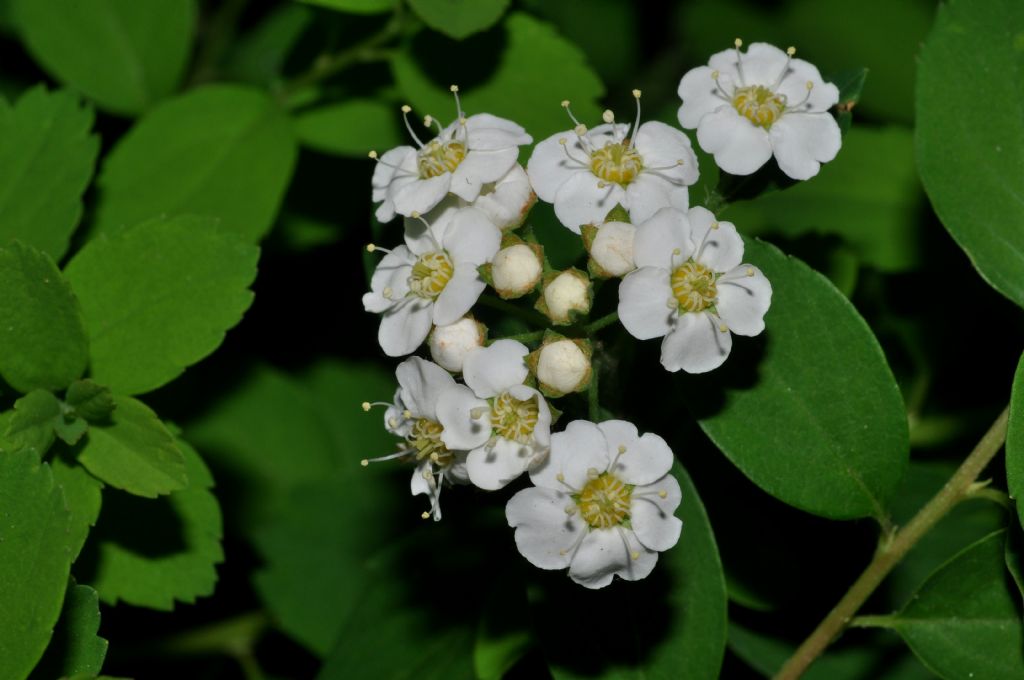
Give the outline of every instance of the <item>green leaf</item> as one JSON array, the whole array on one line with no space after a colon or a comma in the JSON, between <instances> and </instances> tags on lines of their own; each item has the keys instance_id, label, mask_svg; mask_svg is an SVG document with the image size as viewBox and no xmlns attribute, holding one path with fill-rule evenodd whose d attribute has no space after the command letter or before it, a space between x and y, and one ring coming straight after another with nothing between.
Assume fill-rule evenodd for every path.
<instances>
[{"instance_id":1,"label":"green leaf","mask_svg":"<svg viewBox=\"0 0 1024 680\"><path fill-rule=\"evenodd\" d=\"M299 0L306 4L315 5L332 9L343 12L357 14L371 14L380 13L392 10L399 0Z\"/></svg>"},{"instance_id":2,"label":"green leaf","mask_svg":"<svg viewBox=\"0 0 1024 680\"><path fill-rule=\"evenodd\" d=\"M835 161L824 165L813 182L803 182L784 190L767 193L753 200L730 204L720 217L734 222L744 235L779 234L789 238L809 233L833 234L843 239L857 257L883 271L899 271L915 267L921 261L922 243L918 216L924 204L914 165L912 133L907 129L890 127L880 129L854 128L845 136L843 147Z\"/></svg>"},{"instance_id":3,"label":"green leaf","mask_svg":"<svg viewBox=\"0 0 1024 680\"><path fill-rule=\"evenodd\" d=\"M100 513L102 498L102 484L88 473L72 459L68 449L51 458L50 462L55 483L63 493L65 507L70 515L68 541L72 562L76 560L85 543L91 529L96 523Z\"/></svg>"},{"instance_id":4,"label":"green leaf","mask_svg":"<svg viewBox=\"0 0 1024 680\"><path fill-rule=\"evenodd\" d=\"M878 617L877 623L894 629L928 668L947 680L978 678L1024 678L1024 628L1019 611L1019 594L1010 591L1003 553L1005 531L998 531L965 549L935 572L899 613L886 617Z\"/></svg>"},{"instance_id":5,"label":"green leaf","mask_svg":"<svg viewBox=\"0 0 1024 680\"><path fill-rule=\"evenodd\" d=\"M190 56L197 12L194 0L162 0L157 4L141 3L131 0L96 0L80 3L57 0L13 0L16 20L27 47L37 61L56 79L95 100L100 107L117 114L132 115L142 112L177 88Z\"/></svg>"},{"instance_id":6,"label":"green leaf","mask_svg":"<svg viewBox=\"0 0 1024 680\"><path fill-rule=\"evenodd\" d=\"M294 123L297 137L302 144L316 150L337 155L365 158L370 149L389 149L404 143L403 137L399 132L399 119L396 114L397 108L381 100L352 98L342 102L305 110L296 115Z\"/></svg>"},{"instance_id":7,"label":"green leaf","mask_svg":"<svg viewBox=\"0 0 1024 680\"><path fill-rule=\"evenodd\" d=\"M491 27L502 17L511 0L409 0L409 5L430 28L456 39L462 39Z\"/></svg>"},{"instance_id":8,"label":"green leaf","mask_svg":"<svg viewBox=\"0 0 1024 680\"><path fill-rule=\"evenodd\" d=\"M235 232L252 242L260 239L273 223L292 174L297 148L287 119L265 92L251 87L236 85L211 85L189 91L154 108L119 140L105 160L99 182L101 193L96 218L97 228L105 233L164 214L196 214L219 218L224 229Z\"/></svg>"},{"instance_id":9,"label":"green leaf","mask_svg":"<svg viewBox=\"0 0 1024 680\"><path fill-rule=\"evenodd\" d=\"M49 641L60 613L68 581L71 561L68 532L70 520L60 489L55 485L49 464L40 464L37 452L28 449L0 455L0 612L0 677L17 680L26 677L41 656Z\"/></svg>"},{"instance_id":10,"label":"green leaf","mask_svg":"<svg viewBox=\"0 0 1024 680\"><path fill-rule=\"evenodd\" d=\"M780 500L814 514L837 519L886 515L885 506L900 482L909 457L908 426L901 394L876 338L851 303L824 276L765 242L746 241L746 259L761 268L775 289L763 336L753 340L739 338L725 367L713 373L688 380L683 395L704 431L735 465L757 485Z\"/></svg>"},{"instance_id":11,"label":"green leaf","mask_svg":"<svg viewBox=\"0 0 1024 680\"><path fill-rule=\"evenodd\" d=\"M55 438L54 428L57 421L63 419L61 402L51 393L45 390L34 390L15 402L13 415L4 433L5 439L19 448L32 448L40 455L44 455L53 443Z\"/></svg>"},{"instance_id":12,"label":"green leaf","mask_svg":"<svg viewBox=\"0 0 1024 680\"><path fill-rule=\"evenodd\" d=\"M868 75L868 69L864 68L846 70L839 73L826 76L826 80L835 84L839 91L839 97L837 107L837 122L844 137L849 132L852 125L852 110L859 101Z\"/></svg>"},{"instance_id":13,"label":"green leaf","mask_svg":"<svg viewBox=\"0 0 1024 680\"><path fill-rule=\"evenodd\" d=\"M661 555L653 573L642 581L593 592L569 584L549 589L544 600L535 599L535 615L543 648L555 680L638 678L676 680L684 668L687 680L718 679L727 639L726 588L714 536L702 503L686 471L677 463L672 471L682 488L682 503L677 513L684 523L679 544ZM608 621L609 612L638 612L615 619L616 633L595 635L593 628L580 623Z\"/></svg>"},{"instance_id":14,"label":"green leaf","mask_svg":"<svg viewBox=\"0 0 1024 680\"><path fill-rule=\"evenodd\" d=\"M146 500L118 492L105 493L103 512L76 570L80 578L96 588L105 604L115 604L119 601L160 610L172 610L175 602L195 603L196 598L212 594L217 578L216 565L223 561L221 512L217 500L211 491L214 485L209 470L193 448L179 438L174 443L183 455L189 483L187 488L155 500ZM120 413L125 406L122 402L115 413Z\"/></svg>"},{"instance_id":15,"label":"green leaf","mask_svg":"<svg viewBox=\"0 0 1024 680\"><path fill-rule=\"evenodd\" d=\"M186 488L189 484L186 462L172 435L152 410L142 403L129 397L118 396L115 401L116 407L109 424L95 425L89 429L88 437L78 456L78 460L88 471L107 484L130 493L150 498Z\"/></svg>"},{"instance_id":16,"label":"green leaf","mask_svg":"<svg viewBox=\"0 0 1024 680\"><path fill-rule=\"evenodd\" d=\"M108 418L115 408L114 398L109 388L98 384L91 379L74 381L69 387L65 396L66 404L79 416L88 421L102 421Z\"/></svg>"},{"instance_id":17,"label":"green leaf","mask_svg":"<svg viewBox=\"0 0 1024 680\"><path fill-rule=\"evenodd\" d=\"M572 100L574 114L590 126L598 124L601 110L597 101L604 95L604 88L599 78L587 64L583 52L563 38L548 24L520 12L509 14L492 40L479 39L460 44L453 44L433 34L421 33L396 53L392 61L393 74L400 90L422 114L430 113L446 123L455 106L448 88L453 83L461 83L462 106L467 115L484 112L511 119L526 128L536 141L573 126L559 103L566 99ZM474 72L488 74L483 83L466 83L466 64L474 64ZM447 55L443 61L426 57L442 50Z\"/></svg>"},{"instance_id":18,"label":"green leaf","mask_svg":"<svg viewBox=\"0 0 1024 680\"><path fill-rule=\"evenodd\" d=\"M1019 305L1024 306L1024 230L1019 228L1024 218L1024 121L1024 90L1004 87L1007 82L1018 82L1024 75L1024 41L1020 32L1024 22L1024 5L1014 0L961 1L940 5L937 21L921 53L917 93L916 152L922 183L941 221L988 283ZM978 106L992 97L999 92L998 106Z\"/></svg>"},{"instance_id":19,"label":"green leaf","mask_svg":"<svg viewBox=\"0 0 1024 680\"><path fill-rule=\"evenodd\" d=\"M235 80L262 85L272 83L280 78L289 55L313 20L314 12L307 7L289 3L273 8L262 21L232 44L224 66L224 74Z\"/></svg>"},{"instance_id":20,"label":"green leaf","mask_svg":"<svg viewBox=\"0 0 1024 680\"><path fill-rule=\"evenodd\" d=\"M82 212L82 196L90 182L99 148L99 137L90 133L94 117L91 110L81 107L76 98L65 92L48 93L41 85L23 94L13 107L0 102L0 243L16 239L47 253L58 261L68 249L70 237L78 225Z\"/></svg>"},{"instance_id":21,"label":"green leaf","mask_svg":"<svg viewBox=\"0 0 1024 680\"><path fill-rule=\"evenodd\" d=\"M1007 529L1007 535L1004 552L1004 558L1007 569L1016 585L1020 595L1024 597L1024 534L1022 534L1020 527L1012 526Z\"/></svg>"},{"instance_id":22,"label":"green leaf","mask_svg":"<svg viewBox=\"0 0 1024 680\"><path fill-rule=\"evenodd\" d=\"M66 276L77 292L91 332L91 372L94 379L120 393L137 394L153 390L176 378L185 368L212 353L222 343L226 331L238 323L254 298L248 287L255 280L259 249L218 228L215 219L186 216L155 219L89 242L66 267Z\"/></svg>"},{"instance_id":23,"label":"green leaf","mask_svg":"<svg viewBox=\"0 0 1024 680\"><path fill-rule=\"evenodd\" d=\"M1005 460L1008 490L1010 495L1016 502L1016 508L1020 522L1024 527L1024 355L1022 355L1017 367L1012 386L1005 449Z\"/></svg>"},{"instance_id":24,"label":"green leaf","mask_svg":"<svg viewBox=\"0 0 1024 680\"><path fill-rule=\"evenodd\" d=\"M29 680L49 680L82 674L92 677L99 673L106 655L108 644L107 640L98 636L100 617L97 592L88 586L74 584L73 580L68 586L63 609L52 639L42 659L31 675Z\"/></svg>"},{"instance_id":25,"label":"green leaf","mask_svg":"<svg viewBox=\"0 0 1024 680\"><path fill-rule=\"evenodd\" d=\"M498 581L492 586L484 604L477 629L473 651L473 664L477 680L502 680L506 674L523 656L534 642L529 618L528 603L525 590L521 588L510 588L506 582Z\"/></svg>"},{"instance_id":26,"label":"green leaf","mask_svg":"<svg viewBox=\"0 0 1024 680\"><path fill-rule=\"evenodd\" d=\"M50 257L28 246L16 242L0 250L0 316L3 320L0 330L0 375L19 392L27 392L37 388L51 390L64 388L83 373L88 362L88 344L79 302Z\"/></svg>"}]
</instances>

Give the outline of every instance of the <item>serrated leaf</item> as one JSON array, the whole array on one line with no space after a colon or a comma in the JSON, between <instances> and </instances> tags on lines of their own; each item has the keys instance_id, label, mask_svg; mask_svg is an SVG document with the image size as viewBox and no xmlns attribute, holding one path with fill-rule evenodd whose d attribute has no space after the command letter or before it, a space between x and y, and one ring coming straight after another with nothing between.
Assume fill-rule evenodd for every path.
<instances>
[{"instance_id":1,"label":"serrated leaf","mask_svg":"<svg viewBox=\"0 0 1024 680\"><path fill-rule=\"evenodd\" d=\"M32 448L40 455L44 455L53 443L55 438L54 428L57 421L64 419L60 402L51 392L44 390L34 390L15 402L13 414L3 434L5 439L19 448Z\"/></svg>"},{"instance_id":2,"label":"serrated leaf","mask_svg":"<svg viewBox=\"0 0 1024 680\"><path fill-rule=\"evenodd\" d=\"M65 92L49 93L41 85L21 95L13 107L0 102L0 242L5 243L15 239L47 253L57 261L64 255L82 214L82 196L90 181L99 149L98 137L90 133L94 117L92 111L81 106L75 97Z\"/></svg>"},{"instance_id":3,"label":"serrated leaf","mask_svg":"<svg viewBox=\"0 0 1024 680\"><path fill-rule=\"evenodd\" d=\"M1005 459L1007 482L1009 494L1016 502L1016 508L1019 521L1024 527L1024 355L1022 355L1017 367L1012 385L1006 436L1005 453Z\"/></svg>"},{"instance_id":4,"label":"serrated leaf","mask_svg":"<svg viewBox=\"0 0 1024 680\"><path fill-rule=\"evenodd\" d=\"M68 541L72 562L76 560L85 543L91 529L96 523L100 513L102 500L102 484L73 460L68 449L49 459L55 483L63 492L64 506L70 516Z\"/></svg>"},{"instance_id":5,"label":"serrated leaf","mask_svg":"<svg viewBox=\"0 0 1024 680\"><path fill-rule=\"evenodd\" d=\"M359 14L372 14L384 12L392 10L399 0L299 0L306 4L315 5L348 13Z\"/></svg>"},{"instance_id":6,"label":"serrated leaf","mask_svg":"<svg viewBox=\"0 0 1024 680\"><path fill-rule=\"evenodd\" d=\"M107 419L114 410L114 398L109 388L99 384L90 379L74 381L69 387L65 395L65 402L77 415L88 421L101 421Z\"/></svg>"},{"instance_id":7,"label":"serrated leaf","mask_svg":"<svg viewBox=\"0 0 1024 680\"><path fill-rule=\"evenodd\" d=\"M26 448L20 451L0 454L0 612L0 677L16 680L27 677L47 646L60 613L70 572L71 556L68 531L70 520L60 489L56 486L49 465L39 462L38 453Z\"/></svg>"},{"instance_id":8,"label":"serrated leaf","mask_svg":"<svg viewBox=\"0 0 1024 680\"><path fill-rule=\"evenodd\" d=\"M399 120L395 113L397 108L384 100L352 98L341 102L305 110L295 116L294 124L297 137L303 145L322 152L346 156L365 158L370 149L389 149L404 143L404 137L399 131Z\"/></svg>"},{"instance_id":9,"label":"serrated leaf","mask_svg":"<svg viewBox=\"0 0 1024 680\"><path fill-rule=\"evenodd\" d=\"M597 125L600 113L598 101L604 94L604 87L577 47L563 38L548 24L521 12L513 12L508 15L493 39L454 44L435 35L422 32L396 53L392 61L393 74L399 88L420 114L430 114L448 120L446 113L455 110L448 87L453 83L462 83L460 94L463 109L467 115L484 112L511 119L526 128L536 141L572 126L560 104L561 100L569 99L578 118L589 125ZM474 72L488 74L483 81L471 86L466 83L466 64L474 64ZM447 55L443 62L424 56L441 52ZM430 63L429 73L423 66ZM500 53L493 52L501 45Z\"/></svg>"},{"instance_id":10,"label":"serrated leaf","mask_svg":"<svg viewBox=\"0 0 1024 680\"><path fill-rule=\"evenodd\" d=\"M55 390L64 388L83 373L88 362L88 344L79 302L51 258L29 246L16 242L0 249L0 369L0 375L13 387L22 393L37 389Z\"/></svg>"},{"instance_id":11,"label":"serrated leaf","mask_svg":"<svg viewBox=\"0 0 1024 680\"><path fill-rule=\"evenodd\" d=\"M175 601L193 603L196 598L212 594L217 578L216 565L223 561L222 536L222 519L218 502L212 492L213 480L207 467L193 448L180 438L174 443L183 455L189 487L154 500L147 500L112 491L105 493L103 511L90 541L76 567L77 577L95 587L104 603L115 604L120 601L133 605L162 610L172 610ZM119 404L118 414L124 406Z\"/></svg>"},{"instance_id":12,"label":"serrated leaf","mask_svg":"<svg viewBox=\"0 0 1024 680\"><path fill-rule=\"evenodd\" d=\"M39 63L56 79L82 92L110 112L125 115L138 114L177 88L190 55L197 14L195 0L163 0L157 4L141 3L131 0L93 0L83 3L60 0L13 0L16 21L28 49Z\"/></svg>"},{"instance_id":13,"label":"serrated leaf","mask_svg":"<svg viewBox=\"0 0 1024 680\"><path fill-rule=\"evenodd\" d=\"M98 184L101 192L96 218L98 230L107 233L165 214L196 214L219 218L222 227L254 242L264 236L274 221L293 170L297 149L288 120L266 93L254 87L225 84L204 86L160 103L137 122L106 156Z\"/></svg>"},{"instance_id":14,"label":"serrated leaf","mask_svg":"<svg viewBox=\"0 0 1024 680\"><path fill-rule=\"evenodd\" d=\"M409 0L410 8L431 28L456 39L462 39L491 27L502 17L511 0Z\"/></svg>"},{"instance_id":15,"label":"serrated leaf","mask_svg":"<svg viewBox=\"0 0 1024 680\"><path fill-rule=\"evenodd\" d=\"M825 278L800 261L761 241L747 240L745 259L761 268L774 290L764 334L753 340L739 339L725 368L684 383L683 397L709 437L749 479L779 500L818 515L838 519L885 515L887 503L901 481L909 456L908 425L901 394L876 338L851 303Z\"/></svg>"},{"instance_id":16,"label":"serrated leaf","mask_svg":"<svg viewBox=\"0 0 1024 680\"><path fill-rule=\"evenodd\" d=\"M55 678L64 678L80 674L93 677L100 672L107 652L108 641L98 635L100 620L98 596L95 590L87 586L75 584L73 580L68 586L63 608L52 639L41 660L30 676L30 680L51 680Z\"/></svg>"},{"instance_id":17,"label":"serrated leaf","mask_svg":"<svg viewBox=\"0 0 1024 680\"><path fill-rule=\"evenodd\" d=\"M117 396L115 400L116 408L108 424L97 424L90 428L88 436L78 455L78 460L90 473L109 485L136 495L151 498L186 488L189 484L183 453L176 444L173 437L154 412L143 403L129 397Z\"/></svg>"},{"instance_id":18,"label":"serrated leaf","mask_svg":"<svg viewBox=\"0 0 1024 680\"><path fill-rule=\"evenodd\" d=\"M989 285L1018 304L1024 307L1024 231L1019 228L1024 219L1024 122L1024 92L1019 88L1002 89L1005 82L1017 82L1024 73L1024 53L1020 31L1024 25L1024 4L1011 0L975 2L961 0L940 5L937 21L921 53L916 95L917 114L916 151L922 182L939 218ZM998 106L980 108L977 102L990 100L992 92L1001 92Z\"/></svg>"},{"instance_id":19,"label":"serrated leaf","mask_svg":"<svg viewBox=\"0 0 1024 680\"><path fill-rule=\"evenodd\" d=\"M222 342L226 331L236 325L254 298L248 288L255 279L259 249L222 230L212 218L183 216L151 220L88 243L66 267L66 276L76 290L91 333L91 377L118 393L129 394L148 392L171 381L192 364L212 353Z\"/></svg>"}]
</instances>

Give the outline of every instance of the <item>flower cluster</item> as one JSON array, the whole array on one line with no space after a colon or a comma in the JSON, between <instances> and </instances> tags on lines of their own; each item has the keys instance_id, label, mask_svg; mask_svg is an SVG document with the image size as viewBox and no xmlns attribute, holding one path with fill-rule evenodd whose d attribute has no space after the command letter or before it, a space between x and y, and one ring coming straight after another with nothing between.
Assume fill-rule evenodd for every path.
<instances>
[{"instance_id":1,"label":"flower cluster","mask_svg":"<svg viewBox=\"0 0 1024 680\"><path fill-rule=\"evenodd\" d=\"M673 515L681 501L679 484L671 473L675 455L663 439L622 420L598 420L597 368L602 344L591 341L595 333L617 322L637 340L662 338L661 362L668 371L707 372L723 364L734 338L762 333L773 287L758 267L744 261L744 243L735 225L690 202L689 188L699 179L698 161L685 132L658 121L641 122L641 91L633 90L637 116L632 124L618 122L610 110L593 129L575 117L569 101L561 102L571 126L537 143L523 168L518 151L534 141L518 123L485 113L465 116L457 87L452 86L457 118L446 127L428 114L422 123L436 134L425 142L413 129L408 105L401 111L414 144L370 155L377 163L371 187L379 221L403 216L403 242L389 249L370 244L369 252L383 252L363 301L366 310L381 315L378 339L384 353L395 358L413 354L426 342L431 360L412 355L399 364L394 401L385 404L384 427L400 441L396 452L362 462L402 459L414 464L411 492L429 497L425 518L441 519L440 495L446 482L497 492L527 473L533 486L517 491L507 503L506 516L521 554L540 569L567 569L571 579L591 589L607 586L616 574L623 580L643 579L680 536L681 522ZM725 172L751 174L774 155L782 171L796 179L807 179L839 151L839 129L828 110L839 99L835 86L825 83L812 65L774 47L756 42L743 54L737 44L681 78L679 119ZM588 256L585 268L554 269L527 218L537 199L551 204L557 220L580 238ZM509 310L521 299L532 300L534 309L514 308L520 318L547 318L546 328L492 341L474 309L484 294L489 307ZM562 411L550 402L585 391L590 420L576 420L554 432ZM597 282L621 278L612 312L588 322L591 310L601 305ZM565 409L580 407L570 397Z\"/></svg>"}]
</instances>

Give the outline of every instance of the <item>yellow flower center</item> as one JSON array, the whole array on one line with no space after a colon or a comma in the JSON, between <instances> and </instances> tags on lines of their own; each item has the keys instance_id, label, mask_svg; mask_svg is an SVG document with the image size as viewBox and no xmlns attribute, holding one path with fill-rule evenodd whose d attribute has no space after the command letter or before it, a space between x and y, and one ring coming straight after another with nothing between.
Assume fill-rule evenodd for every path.
<instances>
[{"instance_id":1,"label":"yellow flower center","mask_svg":"<svg viewBox=\"0 0 1024 680\"><path fill-rule=\"evenodd\" d=\"M453 455L441 440L441 435L444 427L437 422L426 418L418 418L414 423L407 439L410 444L415 450L416 461L420 461L428 457L436 463L443 466L452 463Z\"/></svg>"},{"instance_id":2,"label":"yellow flower center","mask_svg":"<svg viewBox=\"0 0 1024 680\"><path fill-rule=\"evenodd\" d=\"M737 88L733 96L733 105L737 111L755 125L768 129L782 115L786 108L786 103L784 97L776 94L767 87L758 85Z\"/></svg>"},{"instance_id":3,"label":"yellow flower center","mask_svg":"<svg viewBox=\"0 0 1024 680\"><path fill-rule=\"evenodd\" d=\"M620 525L629 518L631 495L633 487L626 484L615 475L605 472L591 479L583 488L576 499L582 518L593 528L609 528Z\"/></svg>"},{"instance_id":4,"label":"yellow flower center","mask_svg":"<svg viewBox=\"0 0 1024 680\"><path fill-rule=\"evenodd\" d=\"M642 158L634 148L630 148L627 142L609 142L602 148L594 152L591 156L591 169L594 175L607 182L624 185L628 184L636 178L643 168Z\"/></svg>"},{"instance_id":5,"label":"yellow flower center","mask_svg":"<svg viewBox=\"0 0 1024 680\"><path fill-rule=\"evenodd\" d=\"M453 274L453 265L445 252L434 251L420 256L413 266L408 282L410 293L426 299L436 299L444 289Z\"/></svg>"},{"instance_id":6,"label":"yellow flower center","mask_svg":"<svg viewBox=\"0 0 1024 680\"><path fill-rule=\"evenodd\" d=\"M495 398L491 407L491 423L496 435L521 444L528 444L538 420L539 414L539 406L535 396L527 400L516 399L507 392L503 392Z\"/></svg>"},{"instance_id":7,"label":"yellow flower center","mask_svg":"<svg viewBox=\"0 0 1024 680\"><path fill-rule=\"evenodd\" d=\"M678 303L679 307L687 312L697 312L702 311L714 305L717 297L717 289L714 272L702 264L690 260L677 267L671 274L671 285L674 296Z\"/></svg>"},{"instance_id":8,"label":"yellow flower center","mask_svg":"<svg viewBox=\"0 0 1024 680\"><path fill-rule=\"evenodd\" d=\"M444 143L434 139L423 147L418 153L418 167L420 179L426 179L438 176L448 172L453 172L464 159L466 155L466 148L464 144L455 140Z\"/></svg>"}]
</instances>

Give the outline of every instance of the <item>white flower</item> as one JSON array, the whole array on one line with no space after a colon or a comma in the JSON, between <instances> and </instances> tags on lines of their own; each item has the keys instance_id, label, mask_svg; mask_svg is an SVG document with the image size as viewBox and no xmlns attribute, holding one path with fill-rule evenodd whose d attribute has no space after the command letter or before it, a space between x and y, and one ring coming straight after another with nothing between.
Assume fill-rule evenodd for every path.
<instances>
[{"instance_id":1,"label":"white flower","mask_svg":"<svg viewBox=\"0 0 1024 680\"><path fill-rule=\"evenodd\" d=\"M535 389L522 384L529 372L524 359L529 350L521 343L510 340L498 340L493 344L470 354L465 361L463 373L466 384L444 394L437 405L438 416L445 429L441 437L448 448L469 450L466 463L469 480L478 487L489 490L502 488L547 455L550 437L551 412L542 395Z\"/></svg>"},{"instance_id":2,"label":"white flower","mask_svg":"<svg viewBox=\"0 0 1024 680\"><path fill-rule=\"evenodd\" d=\"M503 177L493 184L485 184L479 195L471 204L483 212L503 231L510 231L520 226L536 200L526 172L517 162Z\"/></svg>"},{"instance_id":3,"label":"white flower","mask_svg":"<svg viewBox=\"0 0 1024 680\"><path fill-rule=\"evenodd\" d=\"M427 337L432 324L442 326L454 323L468 312L486 287L476 268L492 259L498 249L502 233L482 213L472 207L444 213L429 228L424 221L418 228L406 224L405 244L389 251L370 245L370 251L379 250L387 253L378 265L371 279L371 291L362 297L366 311L383 314L378 335L379 344L388 356L402 356L413 352Z\"/></svg>"},{"instance_id":4,"label":"white flower","mask_svg":"<svg viewBox=\"0 0 1024 680\"><path fill-rule=\"evenodd\" d=\"M591 286L589 278L581 271L574 269L568 269L557 274L545 284L537 306L544 313L556 324L565 325L572 322L572 313L587 314L591 307Z\"/></svg>"},{"instance_id":5,"label":"white flower","mask_svg":"<svg viewBox=\"0 0 1024 680\"><path fill-rule=\"evenodd\" d=\"M432 116L425 116L424 123L428 128L435 123L439 134L425 144L413 130L408 118L411 107L403 106L402 111L406 126L417 147L403 146L390 150L378 158L376 152L370 152L370 157L378 161L372 180L372 201L381 203L376 212L377 219L383 222L390 221L397 213L406 216L427 212L436 206L450 193L470 202L476 200L484 185L500 181L516 164L520 145L532 144L532 137L517 123L488 114L478 114L466 118L462 111L456 86L451 87L456 99L457 119L444 129Z\"/></svg>"},{"instance_id":6,"label":"white flower","mask_svg":"<svg viewBox=\"0 0 1024 680\"><path fill-rule=\"evenodd\" d=\"M389 432L405 440L398 451L382 457L362 460L361 465L395 459L409 460L416 463L411 482L412 495L425 494L430 499L431 511L422 513L424 518L431 516L437 521L441 519L440 496L445 479L453 483L466 483L468 479L465 465L466 451L448 448L443 440L444 428L439 421L437 405L450 392L459 387L449 373L436 364L413 356L399 364L395 372L399 385L393 404L362 404L365 411L376 405L386 406L385 426Z\"/></svg>"},{"instance_id":7,"label":"white flower","mask_svg":"<svg viewBox=\"0 0 1024 680\"><path fill-rule=\"evenodd\" d=\"M448 325L435 327L431 333L428 342L432 358L439 365L449 371L457 373L462 371L465 358L473 350L483 346L486 334L486 328L481 323L468 316Z\"/></svg>"},{"instance_id":8,"label":"white flower","mask_svg":"<svg viewBox=\"0 0 1024 680\"><path fill-rule=\"evenodd\" d=\"M684 133L660 122L651 121L640 125L639 90L633 90L638 105L633 137L627 138L631 127L626 124L615 124L611 111L604 112L605 124L589 130L568 113L576 125L575 129L557 133L537 144L527 166L529 178L539 198L553 204L556 215L563 225L579 235L581 225L602 223L610 211L618 205L626 209L634 223L645 220L661 208L671 206L686 210L688 206L688 187L698 179L697 161L688 138ZM562 104L569 111L567 101Z\"/></svg>"},{"instance_id":9,"label":"white flower","mask_svg":"<svg viewBox=\"0 0 1024 680\"><path fill-rule=\"evenodd\" d=\"M543 272L541 260L534 248L525 243L516 243L500 250L493 259L491 267L491 278L494 288L504 300L519 297L531 291L540 280Z\"/></svg>"},{"instance_id":10,"label":"white flower","mask_svg":"<svg viewBox=\"0 0 1024 680\"><path fill-rule=\"evenodd\" d=\"M545 342L538 351L536 363L536 375L541 388L550 392L552 396L562 395L581 390L590 382L592 368L590 359L581 347L580 342L563 338L552 342Z\"/></svg>"},{"instance_id":11,"label":"white flower","mask_svg":"<svg viewBox=\"0 0 1024 680\"><path fill-rule=\"evenodd\" d=\"M660 361L668 371L706 372L722 365L732 348L732 333L754 337L764 329L763 317L770 305L772 290L770 283L757 267L742 263L744 245L733 224L716 221L711 211L695 206L686 213L671 209L664 209L638 227L634 244L634 255L638 269L626 276L620 285L618 311L621 322L634 337L643 340L663 336Z\"/></svg>"},{"instance_id":12,"label":"white flower","mask_svg":"<svg viewBox=\"0 0 1024 680\"><path fill-rule=\"evenodd\" d=\"M598 267L601 274L612 277L621 277L635 269L633 253L633 244L636 228L633 224L622 222L612 221L593 228L592 237L586 238L588 251L593 262Z\"/></svg>"},{"instance_id":13,"label":"white flower","mask_svg":"<svg viewBox=\"0 0 1024 680\"><path fill-rule=\"evenodd\" d=\"M817 175L821 163L833 160L841 147L841 134L838 125L828 110L838 102L839 92L834 84L824 82L817 68L804 60L793 58L794 47L785 51L765 43L752 43L744 54L740 52L741 41L737 39L735 49L719 52L710 58L709 65L696 68L684 74L677 91L683 102L677 114L682 127L697 130L697 138L702 148L713 155L720 168L734 175L748 175L756 171L774 155L780 169L791 178L805 180Z\"/></svg>"},{"instance_id":14,"label":"white flower","mask_svg":"<svg viewBox=\"0 0 1024 680\"><path fill-rule=\"evenodd\" d=\"M517 548L529 562L542 569L567 569L571 579L589 588L601 588L609 584L615 575L627 580L638 580L647 576L656 565L658 553L669 549L678 542L683 523L673 515L681 500L680 486L670 473L674 454L662 438L649 432L640 437L635 425L615 419L598 424L580 420L571 422L563 432L553 434L549 459L529 474L535 486L518 492L505 506L508 524L514 528Z\"/></svg>"}]
</instances>

